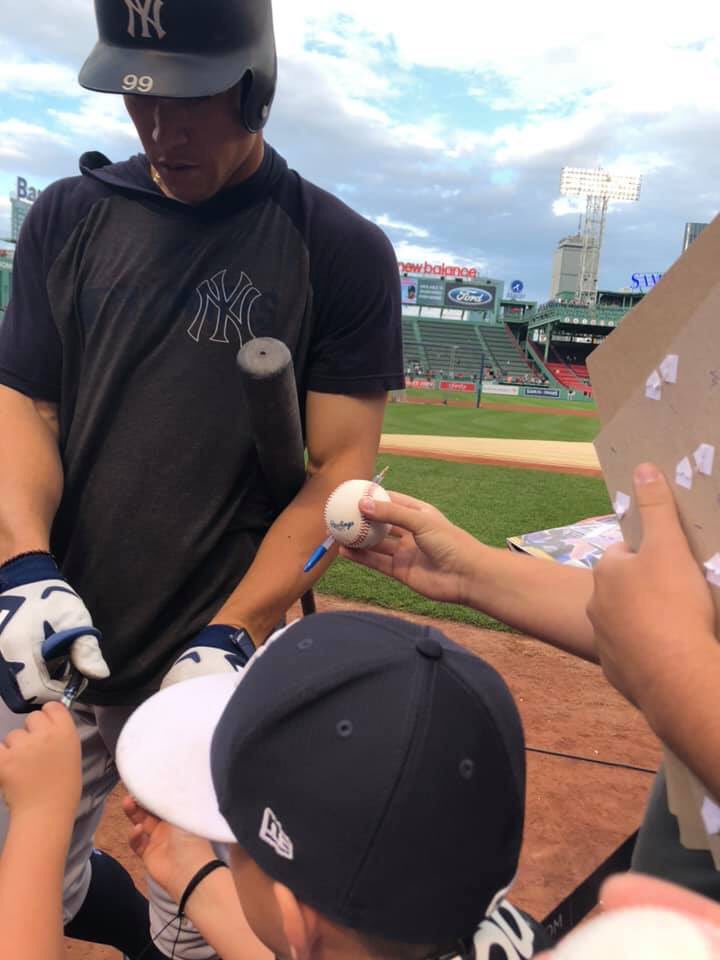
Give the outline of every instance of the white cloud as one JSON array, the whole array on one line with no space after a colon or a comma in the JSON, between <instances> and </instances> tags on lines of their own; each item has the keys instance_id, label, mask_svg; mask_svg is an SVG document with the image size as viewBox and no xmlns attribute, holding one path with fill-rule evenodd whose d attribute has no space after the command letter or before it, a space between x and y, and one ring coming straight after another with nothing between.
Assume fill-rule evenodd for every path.
<instances>
[{"instance_id":1,"label":"white cloud","mask_svg":"<svg viewBox=\"0 0 720 960\"><path fill-rule=\"evenodd\" d=\"M13 119L0 121L0 160L8 160L16 161L28 159L33 154L47 149L49 144L61 145L65 146L69 143L68 139L61 134L49 133L43 126Z\"/></svg>"},{"instance_id":2,"label":"white cloud","mask_svg":"<svg viewBox=\"0 0 720 960\"><path fill-rule=\"evenodd\" d=\"M458 255L457 251L449 249L445 250L432 245L417 244L407 241L401 241L394 244L397 259L401 262L417 262L443 263L465 267L475 267L481 273L487 271L488 267L487 262L477 259L471 259Z\"/></svg>"},{"instance_id":3,"label":"white cloud","mask_svg":"<svg viewBox=\"0 0 720 960\"><path fill-rule=\"evenodd\" d=\"M576 217L580 214L584 214L586 203L582 198L572 197L560 197L552 203L552 211L555 217L560 217L572 215Z\"/></svg>"},{"instance_id":4,"label":"white cloud","mask_svg":"<svg viewBox=\"0 0 720 960\"><path fill-rule=\"evenodd\" d=\"M69 133L86 141L90 138L98 139L117 138L137 141L137 133L124 108L122 98L97 94L88 94L83 100L77 111L62 111L52 108L48 109L47 113Z\"/></svg>"},{"instance_id":5,"label":"white cloud","mask_svg":"<svg viewBox=\"0 0 720 960\"><path fill-rule=\"evenodd\" d=\"M394 220L386 214L374 217L369 217L378 225L386 229L392 229L406 234L412 237L421 238L425 238L429 237L429 233L427 229L399 221Z\"/></svg>"},{"instance_id":6,"label":"white cloud","mask_svg":"<svg viewBox=\"0 0 720 960\"><path fill-rule=\"evenodd\" d=\"M76 72L58 63L38 62L8 58L6 49L0 46L0 53L3 57L3 67L0 73L0 93L7 95L39 94L51 96L76 97L81 93L77 83Z\"/></svg>"}]
</instances>

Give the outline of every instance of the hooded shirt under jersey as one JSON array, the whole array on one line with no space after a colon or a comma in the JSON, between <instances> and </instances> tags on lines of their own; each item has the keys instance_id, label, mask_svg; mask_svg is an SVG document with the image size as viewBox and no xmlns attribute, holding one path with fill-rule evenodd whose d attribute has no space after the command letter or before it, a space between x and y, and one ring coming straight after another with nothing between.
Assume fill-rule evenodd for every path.
<instances>
[{"instance_id":1,"label":"hooded shirt under jersey","mask_svg":"<svg viewBox=\"0 0 720 960\"><path fill-rule=\"evenodd\" d=\"M274 515L249 432L238 383L236 353L250 338L273 337L286 342L292 354L302 411L307 391L342 395L375 394L403 387L399 284L395 255L384 233L337 199L303 179L268 145L261 167L249 180L194 208L164 197L152 182L146 156L111 165L95 154L83 158L82 175L55 183L36 200L21 231L14 265L13 296L0 331L0 383L36 399L58 403L65 490L52 532L52 548L66 577L84 600L103 635L103 651L112 671L108 680L91 684L82 699L96 704L135 704L156 689L175 656L212 618L246 572Z\"/></svg>"}]
</instances>

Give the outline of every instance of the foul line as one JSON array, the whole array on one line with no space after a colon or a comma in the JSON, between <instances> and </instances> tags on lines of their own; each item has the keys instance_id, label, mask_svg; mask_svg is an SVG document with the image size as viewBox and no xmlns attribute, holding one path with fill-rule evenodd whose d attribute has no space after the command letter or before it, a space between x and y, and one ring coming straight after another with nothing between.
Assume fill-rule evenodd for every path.
<instances>
[{"instance_id":1,"label":"foul line","mask_svg":"<svg viewBox=\"0 0 720 960\"><path fill-rule=\"evenodd\" d=\"M614 768L628 770L653 775L657 773L657 769L652 769L625 763L603 760L537 748L526 747L526 752L559 758L572 760Z\"/></svg>"}]
</instances>

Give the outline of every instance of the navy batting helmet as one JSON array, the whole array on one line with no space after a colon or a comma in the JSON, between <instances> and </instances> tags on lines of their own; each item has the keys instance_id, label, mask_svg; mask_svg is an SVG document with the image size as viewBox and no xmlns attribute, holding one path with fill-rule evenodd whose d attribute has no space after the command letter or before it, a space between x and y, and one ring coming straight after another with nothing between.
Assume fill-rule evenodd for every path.
<instances>
[{"instance_id":1,"label":"navy batting helmet","mask_svg":"<svg viewBox=\"0 0 720 960\"><path fill-rule=\"evenodd\" d=\"M147 95L166 98L195 98L216 95L237 86L243 123L250 132L261 130L268 118L277 82L277 62L270 0L95 0L99 40L80 72L79 81L84 88L109 93Z\"/></svg>"}]
</instances>

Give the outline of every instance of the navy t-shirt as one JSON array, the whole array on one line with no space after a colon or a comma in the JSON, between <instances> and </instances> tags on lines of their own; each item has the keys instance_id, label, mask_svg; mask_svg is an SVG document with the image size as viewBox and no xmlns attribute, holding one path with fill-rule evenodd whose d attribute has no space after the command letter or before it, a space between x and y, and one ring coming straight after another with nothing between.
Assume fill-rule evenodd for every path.
<instances>
[{"instance_id":1,"label":"navy t-shirt","mask_svg":"<svg viewBox=\"0 0 720 960\"><path fill-rule=\"evenodd\" d=\"M12 300L0 331L0 383L36 399L58 403L65 488L52 533L52 548L67 578L83 598L102 634L112 677L90 686L83 699L99 704L136 703L156 688L175 655L215 614L245 573L274 514L249 434L237 381L236 354L248 338L273 337L285 341L292 354L302 409L307 391L335 394L375 394L404 387L397 260L384 233L335 198L298 176L269 145L261 167L251 179L194 208L164 197L152 183L146 157L97 168L82 167L82 176L56 182L37 199L22 229L15 260Z\"/></svg>"}]
</instances>

